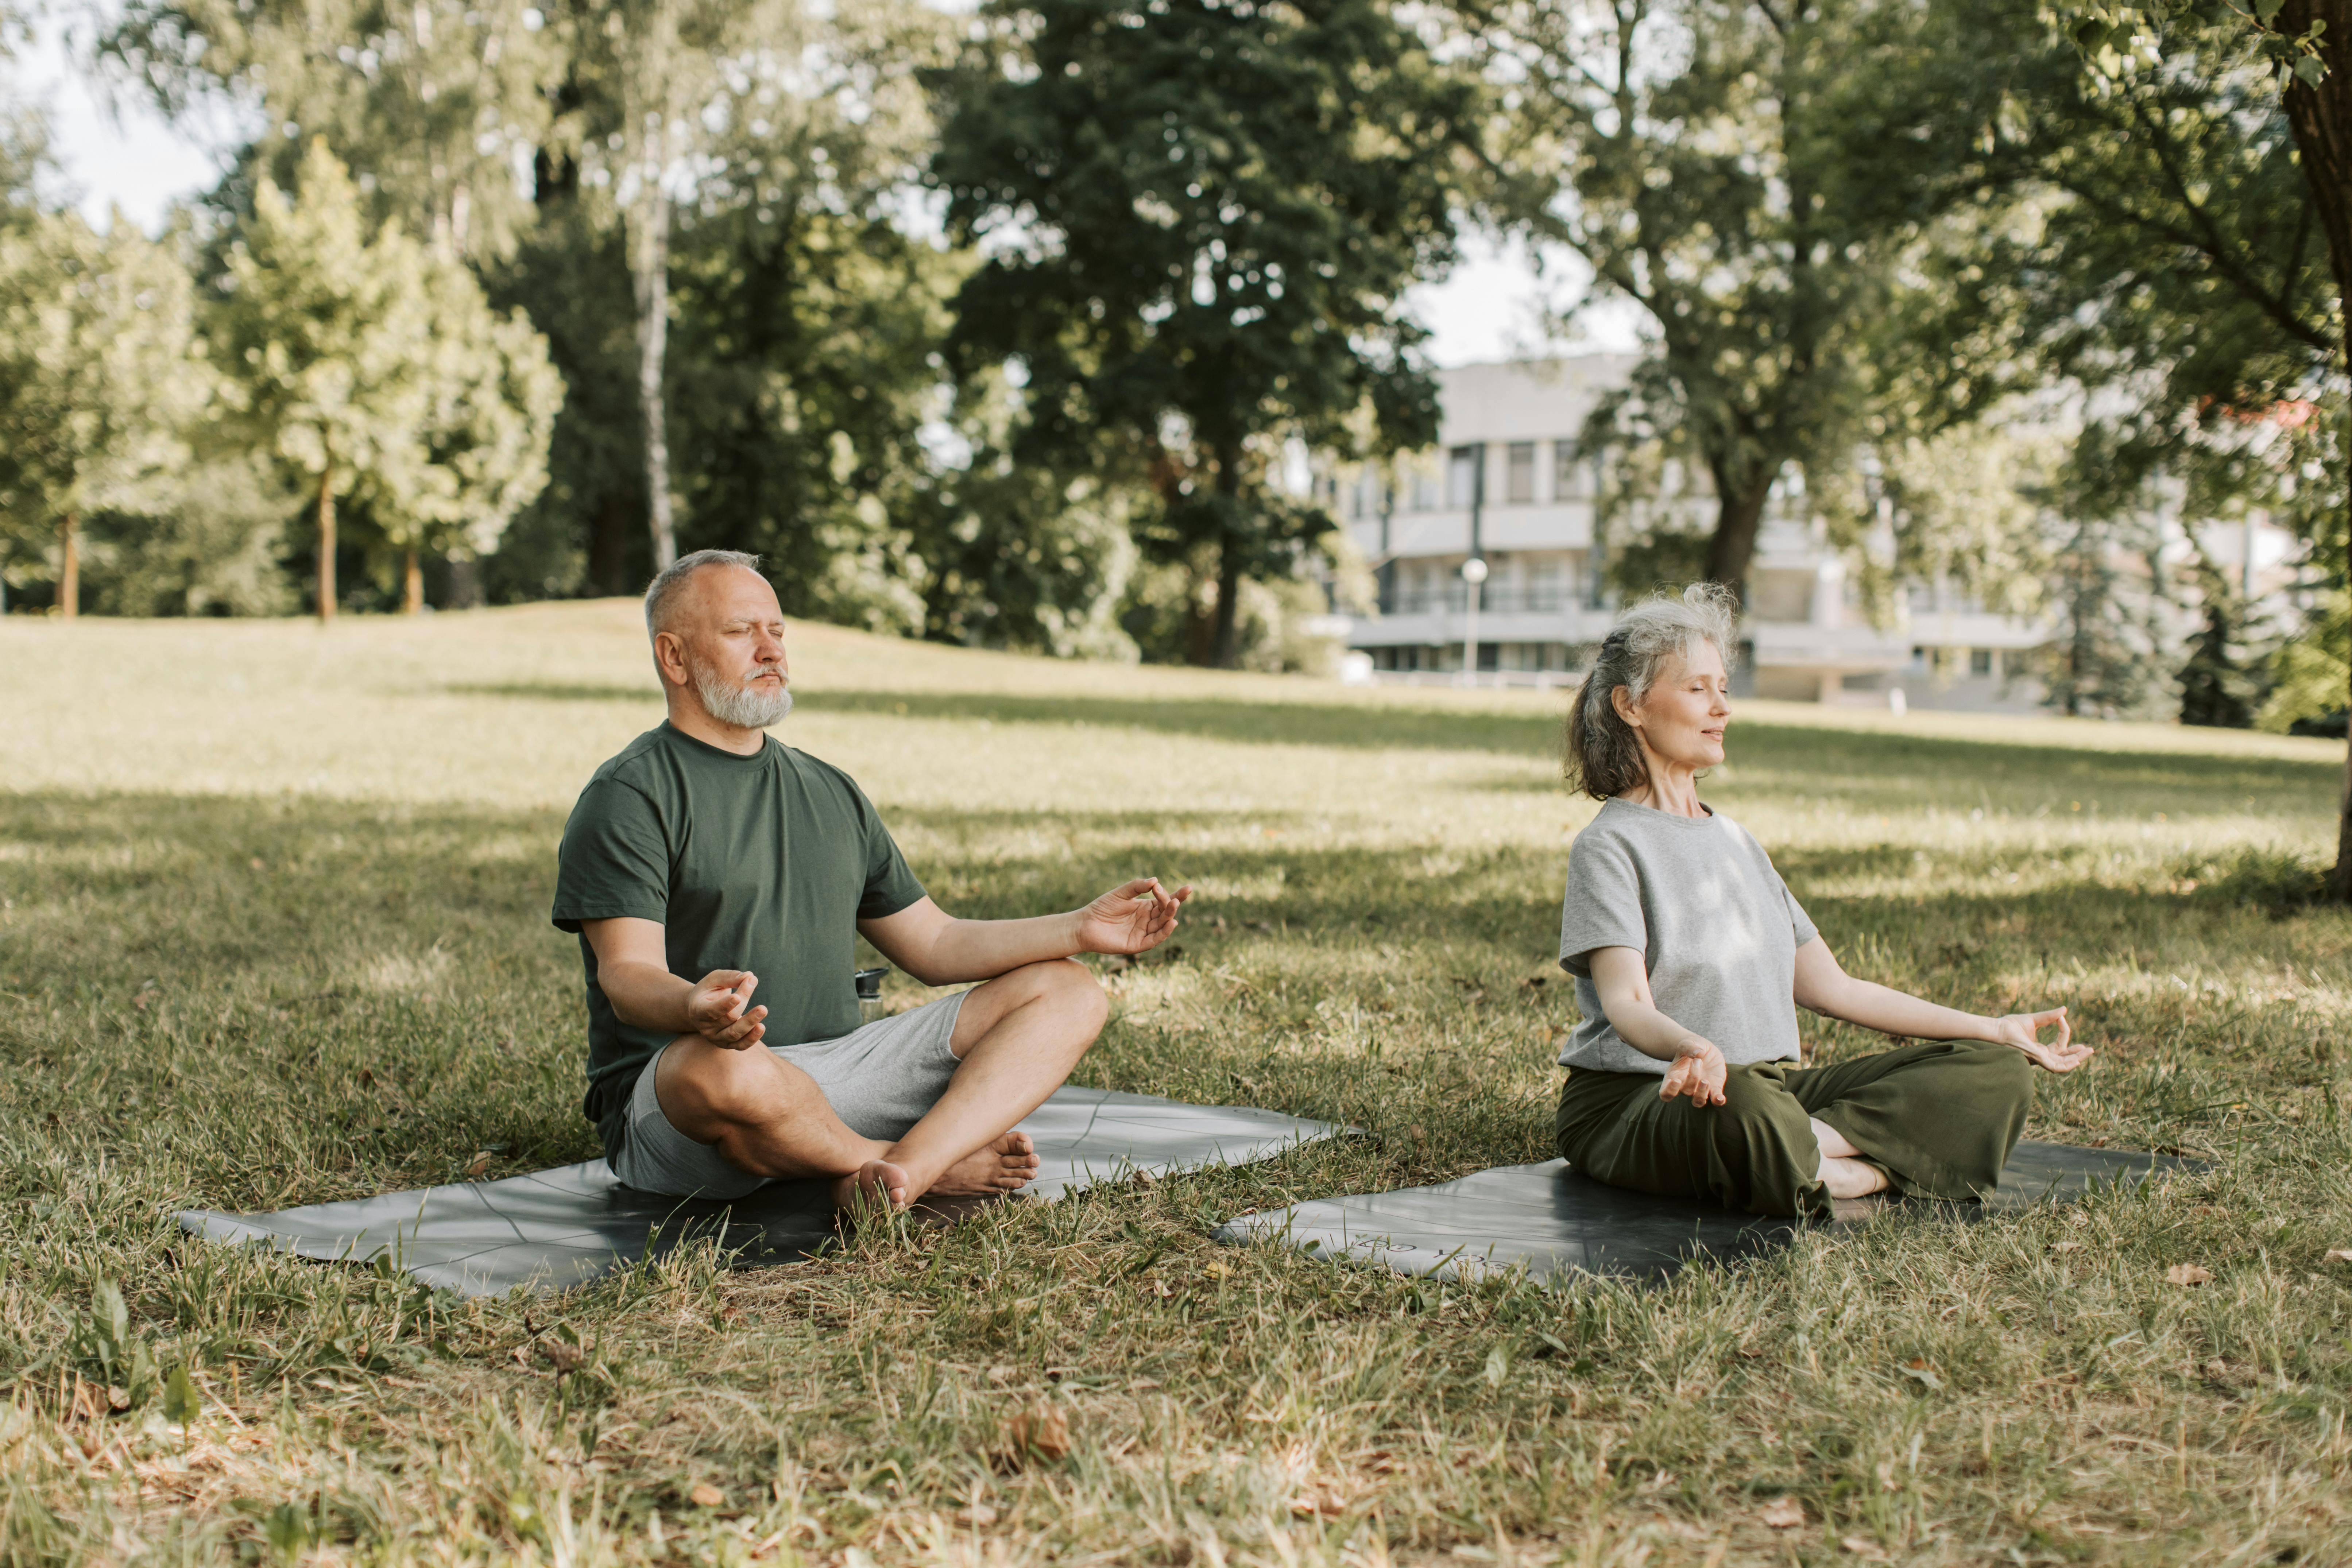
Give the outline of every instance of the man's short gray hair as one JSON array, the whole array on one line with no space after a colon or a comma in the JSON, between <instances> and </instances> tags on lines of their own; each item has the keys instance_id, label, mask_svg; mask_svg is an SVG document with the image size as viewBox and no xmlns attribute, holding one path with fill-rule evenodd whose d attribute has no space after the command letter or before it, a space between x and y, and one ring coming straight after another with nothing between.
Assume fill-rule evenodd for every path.
<instances>
[{"instance_id":1,"label":"man's short gray hair","mask_svg":"<svg viewBox=\"0 0 2352 1568\"><path fill-rule=\"evenodd\" d=\"M1644 784L1648 775L1639 740L1615 710L1612 692L1624 687L1630 701L1638 704L1672 658L1684 657L1695 643L1713 643L1728 671L1736 660L1737 600L1731 590L1717 583L1691 584L1678 598L1661 595L1626 609L1601 644L1591 671L1571 701L1566 730L1566 769L1569 780L1592 797L1605 800Z\"/></svg>"},{"instance_id":2,"label":"man's short gray hair","mask_svg":"<svg viewBox=\"0 0 2352 1568\"><path fill-rule=\"evenodd\" d=\"M655 575L645 595L645 613L649 639L666 628L669 606L677 593L696 572L710 566L732 566L760 572L761 556L739 551L709 549L694 552L681 557Z\"/></svg>"}]
</instances>

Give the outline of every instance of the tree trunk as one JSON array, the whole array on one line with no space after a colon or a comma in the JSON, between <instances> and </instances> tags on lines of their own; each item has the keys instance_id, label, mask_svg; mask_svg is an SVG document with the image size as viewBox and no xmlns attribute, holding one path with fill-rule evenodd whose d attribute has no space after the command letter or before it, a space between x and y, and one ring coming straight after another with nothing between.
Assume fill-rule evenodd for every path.
<instances>
[{"instance_id":1,"label":"tree trunk","mask_svg":"<svg viewBox=\"0 0 2352 1568\"><path fill-rule=\"evenodd\" d=\"M404 582L404 615L420 616L424 608L424 584L419 552L414 545L405 551Z\"/></svg>"},{"instance_id":2,"label":"tree trunk","mask_svg":"<svg viewBox=\"0 0 2352 1568\"><path fill-rule=\"evenodd\" d=\"M316 503L318 532L317 599L317 616L322 626L331 622L335 613L336 580L335 567L336 521L331 486L331 466L321 472Z\"/></svg>"},{"instance_id":3,"label":"tree trunk","mask_svg":"<svg viewBox=\"0 0 2352 1568\"><path fill-rule=\"evenodd\" d=\"M2315 23L2326 24L2317 47L2328 72L2317 87L2292 78L2284 88L2284 104L2318 216L2327 239L2341 302L2352 310L2352 0L2286 0L2274 19L2276 30L2290 37L2301 37ZM2337 858L2326 879L2326 892L2335 902L2352 902L2352 743L2347 743L2346 781L2340 801ZM2347 591L2352 591L2352 561L2346 562ZM2347 356L2347 344L2338 343L2338 356Z\"/></svg>"},{"instance_id":4,"label":"tree trunk","mask_svg":"<svg viewBox=\"0 0 2352 1568\"><path fill-rule=\"evenodd\" d=\"M1240 542L1229 526L1220 530L1217 595L1212 651L1212 664L1218 668L1234 668L1236 658L1238 589L1242 552Z\"/></svg>"},{"instance_id":5,"label":"tree trunk","mask_svg":"<svg viewBox=\"0 0 2352 1568\"><path fill-rule=\"evenodd\" d=\"M1218 540L1218 584L1211 661L1216 668L1233 668L1236 661L1238 594L1243 552L1242 544L1234 529L1233 514L1239 503L1241 454L1237 443L1219 447L1217 454L1219 468L1217 485L1221 504Z\"/></svg>"},{"instance_id":6,"label":"tree trunk","mask_svg":"<svg viewBox=\"0 0 2352 1568\"><path fill-rule=\"evenodd\" d=\"M670 203L657 178L660 171L648 169L649 188L633 251L640 353L638 384L643 419L649 526L656 573L675 563L677 552L672 510L663 380L667 331L667 268Z\"/></svg>"},{"instance_id":7,"label":"tree trunk","mask_svg":"<svg viewBox=\"0 0 2352 1568\"><path fill-rule=\"evenodd\" d=\"M1769 492L1770 479L1769 474L1742 492L1718 481L1719 506L1717 525L1709 542L1705 570L1707 580L1727 586L1744 604L1746 579L1755 553L1762 512Z\"/></svg>"},{"instance_id":8,"label":"tree trunk","mask_svg":"<svg viewBox=\"0 0 2352 1568\"><path fill-rule=\"evenodd\" d=\"M73 512L67 512L62 519L60 542L61 554L58 597L58 613L61 618L75 619L79 613L79 519Z\"/></svg>"}]
</instances>

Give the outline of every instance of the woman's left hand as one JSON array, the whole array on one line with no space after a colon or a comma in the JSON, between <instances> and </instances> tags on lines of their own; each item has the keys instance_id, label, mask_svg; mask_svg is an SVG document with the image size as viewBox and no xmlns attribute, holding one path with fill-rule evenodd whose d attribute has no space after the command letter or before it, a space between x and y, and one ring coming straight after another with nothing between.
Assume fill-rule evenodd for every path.
<instances>
[{"instance_id":1,"label":"woman's left hand","mask_svg":"<svg viewBox=\"0 0 2352 1568\"><path fill-rule=\"evenodd\" d=\"M1993 1040L2014 1047L2041 1067L2054 1073L2069 1072L2094 1056L2094 1047L2074 1042L2064 1006L2039 1013L2009 1015L1993 1020ZM2045 1044L2039 1038L2042 1029L2054 1026L2057 1031L2055 1041Z\"/></svg>"}]
</instances>

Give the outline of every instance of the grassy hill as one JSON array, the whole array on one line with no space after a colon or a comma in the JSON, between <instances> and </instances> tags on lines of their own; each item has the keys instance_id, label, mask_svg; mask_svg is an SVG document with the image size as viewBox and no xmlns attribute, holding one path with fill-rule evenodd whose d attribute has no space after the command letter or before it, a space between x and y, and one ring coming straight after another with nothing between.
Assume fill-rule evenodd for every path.
<instances>
[{"instance_id":1,"label":"grassy hill","mask_svg":"<svg viewBox=\"0 0 2352 1568\"><path fill-rule=\"evenodd\" d=\"M1710 798L1759 835L1851 970L1979 1011L2063 1001L2103 1049L2093 1068L2043 1087L2031 1136L2198 1153L2215 1167L2156 1192L1972 1228L1899 1217L1748 1267L1692 1269L1670 1287L1432 1287L1205 1239L1232 1212L1547 1157L1554 1039L1574 1015L1552 962L1566 845L1592 811L1558 783L1559 694L1352 689L1297 679L1062 664L795 627L796 710L780 732L860 778L939 900L968 915L1040 913L1147 871L1201 889L1176 952L1106 978L1114 1017L1081 1082L1344 1119L1370 1135L1257 1167L1003 1212L945 1232L874 1228L839 1258L730 1274L704 1253L548 1302L454 1303L391 1279L194 1247L170 1223L178 1207L275 1207L586 1158L577 948L546 923L556 837L581 783L661 710L634 604L612 601L391 622L0 624L0 1563L309 1556L338 1561L1155 1563L2005 1561L2352 1560L2346 1393L2352 1364L2352 1196L2341 1115L2352 919L2302 901L2333 839L2340 744L2166 728L1740 704ZM1074 1451L1053 1464L1003 1458L1006 1418L1045 1402L1068 1415ZM524 1348L556 1320L594 1350L594 1373L557 1382ZM1807 1019L1809 1049L1831 1058L1874 1042ZM127 1378L121 1414L75 1395L75 1378ZM163 1415L175 1367L205 1406L184 1428ZM1766 1505L1788 1495L1806 1522L1776 1529Z\"/></svg>"}]
</instances>

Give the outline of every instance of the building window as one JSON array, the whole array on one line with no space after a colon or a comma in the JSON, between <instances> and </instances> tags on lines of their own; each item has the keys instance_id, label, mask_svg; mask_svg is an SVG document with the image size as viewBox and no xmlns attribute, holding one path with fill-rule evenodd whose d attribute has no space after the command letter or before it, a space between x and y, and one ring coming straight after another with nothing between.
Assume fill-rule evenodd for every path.
<instances>
[{"instance_id":1,"label":"building window","mask_svg":"<svg viewBox=\"0 0 2352 1568\"><path fill-rule=\"evenodd\" d=\"M1554 468L1553 497L1556 501L1582 499L1587 495L1590 477L1586 465L1579 461L1576 445L1572 440L1559 439L1552 443Z\"/></svg>"},{"instance_id":2,"label":"building window","mask_svg":"<svg viewBox=\"0 0 2352 1568\"><path fill-rule=\"evenodd\" d=\"M1507 448L1507 501L1513 504L1532 503L1535 500L1536 444L1531 442L1512 442Z\"/></svg>"},{"instance_id":3,"label":"building window","mask_svg":"<svg viewBox=\"0 0 2352 1568\"><path fill-rule=\"evenodd\" d=\"M1969 674L1973 677L1990 677L1995 673L1995 650L1989 648L1970 648L1969 653Z\"/></svg>"},{"instance_id":4,"label":"building window","mask_svg":"<svg viewBox=\"0 0 2352 1568\"><path fill-rule=\"evenodd\" d=\"M1485 451L1481 446L1455 447L1451 453L1448 466L1446 505L1450 508L1469 508L1477 499L1480 461Z\"/></svg>"}]
</instances>

